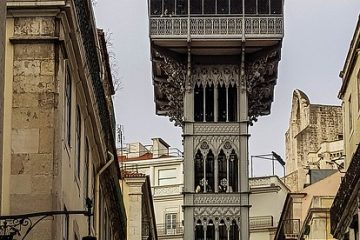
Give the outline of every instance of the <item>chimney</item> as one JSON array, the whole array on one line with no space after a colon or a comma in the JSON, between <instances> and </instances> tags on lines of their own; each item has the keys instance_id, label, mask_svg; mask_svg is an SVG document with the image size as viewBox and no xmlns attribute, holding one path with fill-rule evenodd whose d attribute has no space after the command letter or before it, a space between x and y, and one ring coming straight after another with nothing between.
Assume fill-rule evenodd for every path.
<instances>
[{"instance_id":1,"label":"chimney","mask_svg":"<svg viewBox=\"0 0 360 240\"><path fill-rule=\"evenodd\" d=\"M152 138L153 144L152 148L153 158L158 158L164 155L168 156L169 154L169 149L170 145L167 144L163 139L159 138Z\"/></svg>"}]
</instances>

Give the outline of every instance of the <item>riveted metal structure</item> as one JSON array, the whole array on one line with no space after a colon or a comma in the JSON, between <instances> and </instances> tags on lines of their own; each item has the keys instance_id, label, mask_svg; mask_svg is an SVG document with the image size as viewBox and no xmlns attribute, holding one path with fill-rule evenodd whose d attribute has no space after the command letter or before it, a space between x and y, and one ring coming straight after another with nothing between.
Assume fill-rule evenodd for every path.
<instances>
[{"instance_id":1,"label":"riveted metal structure","mask_svg":"<svg viewBox=\"0 0 360 240\"><path fill-rule=\"evenodd\" d=\"M184 214L185 218L184 239L249 239L249 207L248 158L248 127L260 116L269 115L277 78L277 70L284 31L283 12L283 0L149 0L149 24L156 111L158 115L169 116L171 121L183 128L184 138Z\"/></svg>"}]
</instances>

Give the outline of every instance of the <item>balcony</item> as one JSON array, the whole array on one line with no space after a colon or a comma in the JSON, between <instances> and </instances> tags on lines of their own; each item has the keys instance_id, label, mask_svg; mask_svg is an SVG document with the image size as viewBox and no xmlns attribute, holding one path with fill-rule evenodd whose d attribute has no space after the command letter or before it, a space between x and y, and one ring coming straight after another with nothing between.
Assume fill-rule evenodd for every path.
<instances>
[{"instance_id":1,"label":"balcony","mask_svg":"<svg viewBox=\"0 0 360 240\"><path fill-rule=\"evenodd\" d=\"M188 40L201 42L203 40L211 40L218 41L219 39L232 40L238 39L255 40L273 40L270 45L275 43L283 38L284 31L283 14L283 4L282 0L243 0L204 0L150 0L150 24L149 26L151 39L160 45L164 45L164 41L171 45L179 47Z\"/></svg>"},{"instance_id":2,"label":"balcony","mask_svg":"<svg viewBox=\"0 0 360 240\"><path fill-rule=\"evenodd\" d=\"M166 224L157 224L157 232L159 239L167 239L178 236L178 237L183 235L184 231L184 227L183 227L182 223L177 223L174 225L170 226L166 226Z\"/></svg>"}]
</instances>

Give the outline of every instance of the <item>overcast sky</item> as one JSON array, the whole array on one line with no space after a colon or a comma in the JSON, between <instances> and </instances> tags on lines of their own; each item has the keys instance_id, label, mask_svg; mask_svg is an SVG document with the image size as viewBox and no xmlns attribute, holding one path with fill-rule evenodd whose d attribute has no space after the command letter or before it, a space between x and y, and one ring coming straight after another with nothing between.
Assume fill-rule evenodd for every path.
<instances>
[{"instance_id":1,"label":"overcast sky","mask_svg":"<svg viewBox=\"0 0 360 240\"><path fill-rule=\"evenodd\" d=\"M263 117L249 129L252 135L250 139L250 155L268 154L274 151L285 158L284 135L288 127L290 112L292 93L294 89L300 89L308 95L312 103L331 104L340 104L337 94L341 83L339 73L342 69L358 17L360 9L360 0L285 0L285 37L283 42L282 57L279 67L279 75L278 82L275 88L275 100L272 106L271 116ZM165 117L156 117L154 106L148 31L147 0L97 0L95 11L97 26L111 33L112 45L111 51L116 55L116 62L122 87L117 93L114 99L117 123L124 126L125 142L141 142L145 144L150 144L153 137L161 137L172 146L182 149L182 143L181 129L175 126ZM256 160L255 176L271 174L271 165L263 160ZM276 171L281 174L280 167Z\"/></svg>"}]
</instances>

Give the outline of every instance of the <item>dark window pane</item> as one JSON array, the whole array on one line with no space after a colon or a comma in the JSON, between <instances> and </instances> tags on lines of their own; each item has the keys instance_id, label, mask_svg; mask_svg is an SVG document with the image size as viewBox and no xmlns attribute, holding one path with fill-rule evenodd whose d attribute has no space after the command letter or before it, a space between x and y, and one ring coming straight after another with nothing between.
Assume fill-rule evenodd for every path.
<instances>
[{"instance_id":1,"label":"dark window pane","mask_svg":"<svg viewBox=\"0 0 360 240\"><path fill-rule=\"evenodd\" d=\"M237 192L238 184L238 159L236 154L234 150L233 150L230 156L229 163L229 180L230 192Z\"/></svg>"},{"instance_id":2,"label":"dark window pane","mask_svg":"<svg viewBox=\"0 0 360 240\"><path fill-rule=\"evenodd\" d=\"M211 151L210 151L208 155L207 154L206 165L206 182L207 180L206 191L209 192L214 192L214 156Z\"/></svg>"},{"instance_id":3,"label":"dark window pane","mask_svg":"<svg viewBox=\"0 0 360 240\"><path fill-rule=\"evenodd\" d=\"M218 181L219 185L218 188L218 192L226 192L227 184L227 168L226 157L223 151L224 150L221 150L219 155L218 156Z\"/></svg>"},{"instance_id":4,"label":"dark window pane","mask_svg":"<svg viewBox=\"0 0 360 240\"><path fill-rule=\"evenodd\" d=\"M230 13L233 14L242 14L242 0L230 0Z\"/></svg>"},{"instance_id":5,"label":"dark window pane","mask_svg":"<svg viewBox=\"0 0 360 240\"><path fill-rule=\"evenodd\" d=\"M217 0L217 13L220 14L228 14L229 12L229 1L227 0Z\"/></svg>"},{"instance_id":6,"label":"dark window pane","mask_svg":"<svg viewBox=\"0 0 360 240\"><path fill-rule=\"evenodd\" d=\"M218 120L219 122L224 121L226 121L226 90L225 86L219 86L218 89Z\"/></svg>"},{"instance_id":7,"label":"dark window pane","mask_svg":"<svg viewBox=\"0 0 360 240\"><path fill-rule=\"evenodd\" d=\"M228 240L227 235L227 231L226 226L224 222L225 221L221 221L219 225L219 240Z\"/></svg>"},{"instance_id":8,"label":"dark window pane","mask_svg":"<svg viewBox=\"0 0 360 240\"><path fill-rule=\"evenodd\" d=\"M237 88L234 86L230 86L228 90L229 98L228 102L229 106L228 107L229 113L228 118L229 116L229 121L236 121L237 119Z\"/></svg>"},{"instance_id":9,"label":"dark window pane","mask_svg":"<svg viewBox=\"0 0 360 240\"><path fill-rule=\"evenodd\" d=\"M203 105L203 87L201 86L197 86L196 84L194 91L194 121L203 121L204 112Z\"/></svg>"},{"instance_id":10,"label":"dark window pane","mask_svg":"<svg viewBox=\"0 0 360 240\"><path fill-rule=\"evenodd\" d=\"M239 232L238 227L234 219L230 228L230 239L235 240L239 240Z\"/></svg>"},{"instance_id":11,"label":"dark window pane","mask_svg":"<svg viewBox=\"0 0 360 240\"><path fill-rule=\"evenodd\" d=\"M164 0L164 13L162 14L167 15L175 15L175 0Z\"/></svg>"},{"instance_id":12,"label":"dark window pane","mask_svg":"<svg viewBox=\"0 0 360 240\"><path fill-rule=\"evenodd\" d=\"M189 1L185 0L177 0L176 5L176 14L179 15L186 15L188 11L188 7L187 2Z\"/></svg>"},{"instance_id":13,"label":"dark window pane","mask_svg":"<svg viewBox=\"0 0 360 240\"><path fill-rule=\"evenodd\" d=\"M282 6L282 0L271 0L271 14L282 14L283 7Z\"/></svg>"},{"instance_id":14,"label":"dark window pane","mask_svg":"<svg viewBox=\"0 0 360 240\"><path fill-rule=\"evenodd\" d=\"M203 225L202 227L201 222L198 222L196 226L195 236L195 240L204 240L204 234Z\"/></svg>"},{"instance_id":15,"label":"dark window pane","mask_svg":"<svg viewBox=\"0 0 360 240\"><path fill-rule=\"evenodd\" d=\"M258 0L258 13L261 14L269 14L269 0Z\"/></svg>"},{"instance_id":16,"label":"dark window pane","mask_svg":"<svg viewBox=\"0 0 360 240\"><path fill-rule=\"evenodd\" d=\"M203 192L203 186L204 172L203 157L200 151L199 149L196 155L194 163L195 163L194 169L195 171L195 191L196 193Z\"/></svg>"},{"instance_id":17,"label":"dark window pane","mask_svg":"<svg viewBox=\"0 0 360 240\"><path fill-rule=\"evenodd\" d=\"M191 14L202 14L202 0L190 0L190 8Z\"/></svg>"},{"instance_id":18,"label":"dark window pane","mask_svg":"<svg viewBox=\"0 0 360 240\"><path fill-rule=\"evenodd\" d=\"M151 15L161 15L162 13L162 1L160 0L151 0Z\"/></svg>"},{"instance_id":19,"label":"dark window pane","mask_svg":"<svg viewBox=\"0 0 360 240\"><path fill-rule=\"evenodd\" d=\"M204 14L215 14L215 4L216 6L215 0L204 0Z\"/></svg>"},{"instance_id":20,"label":"dark window pane","mask_svg":"<svg viewBox=\"0 0 360 240\"><path fill-rule=\"evenodd\" d=\"M206 234L207 232L206 240L215 240L215 228L213 223L211 222L210 222L207 227L207 231Z\"/></svg>"},{"instance_id":21,"label":"dark window pane","mask_svg":"<svg viewBox=\"0 0 360 240\"><path fill-rule=\"evenodd\" d=\"M214 121L214 87L212 86L207 86L206 89L206 121L209 122Z\"/></svg>"},{"instance_id":22,"label":"dark window pane","mask_svg":"<svg viewBox=\"0 0 360 240\"><path fill-rule=\"evenodd\" d=\"M245 13L248 14L256 14L256 0L245 0Z\"/></svg>"}]
</instances>

